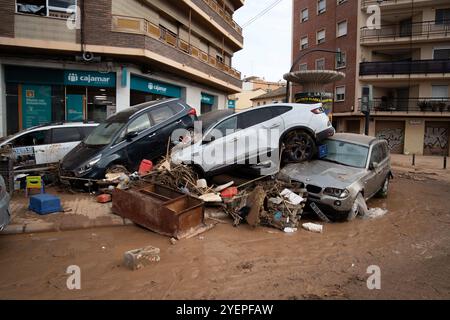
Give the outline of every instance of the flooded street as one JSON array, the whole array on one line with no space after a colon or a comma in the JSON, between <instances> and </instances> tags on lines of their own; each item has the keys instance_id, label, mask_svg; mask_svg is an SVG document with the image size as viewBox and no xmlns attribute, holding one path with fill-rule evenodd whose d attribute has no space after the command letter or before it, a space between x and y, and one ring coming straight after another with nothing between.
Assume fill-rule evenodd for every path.
<instances>
[{"instance_id":1,"label":"flooded street","mask_svg":"<svg viewBox=\"0 0 450 320\"><path fill-rule=\"evenodd\" d=\"M301 230L293 234L286 234L276 230L262 227L252 230L247 224L234 228L229 219L228 224L220 224L200 237L179 241L173 246L167 238L134 226L126 226L51 233L0 236L0 299L256 299L414 299L450 299L450 183L428 176L417 179L400 173L392 183L388 200L376 199L369 201L369 208L387 208L388 214L375 219L358 219L349 223L325 224L323 234L316 234ZM161 261L135 272L126 269L122 264L124 251L150 245L161 248ZM81 267L81 290L69 291L66 285L67 277L66 270L71 264ZM367 268L374 265L381 268L381 290L368 290L367 285Z\"/></svg>"}]
</instances>

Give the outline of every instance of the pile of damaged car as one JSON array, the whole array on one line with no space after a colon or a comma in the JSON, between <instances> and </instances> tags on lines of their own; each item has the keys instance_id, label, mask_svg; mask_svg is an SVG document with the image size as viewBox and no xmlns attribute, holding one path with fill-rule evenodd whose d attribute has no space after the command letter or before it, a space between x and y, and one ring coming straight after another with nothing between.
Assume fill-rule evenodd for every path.
<instances>
[{"instance_id":1,"label":"pile of damaged car","mask_svg":"<svg viewBox=\"0 0 450 320\"><path fill-rule=\"evenodd\" d=\"M310 213L317 216L322 221L348 221L368 213L366 201L376 195L387 196L391 175L389 159L389 148L385 141L361 135L336 133L321 104L277 104L251 108L237 113L229 109L213 111L197 117L195 110L179 99L169 99L139 105L118 113L96 127L90 135L64 158L59 169L61 181L68 182L74 187L87 187L101 193L110 191L114 188L126 189L141 188L142 184L163 185L181 193L200 199L206 207L219 207L232 217L236 225L252 220L251 224L274 226L280 229L297 228L303 215ZM141 169L143 162L151 163L151 169L143 173Z\"/></svg>"},{"instance_id":2,"label":"pile of damaged car","mask_svg":"<svg viewBox=\"0 0 450 320\"><path fill-rule=\"evenodd\" d=\"M368 212L366 201L375 195L386 196L392 176L389 157L389 149L386 141L358 134L336 133L322 104L307 104L283 103L251 108L240 112L229 109L212 111L197 117L197 111L180 99L167 99L144 103L114 114L99 124L69 124L62 128L73 131L71 140L75 140L59 158L51 159L51 165L57 168L57 183L76 192L89 192L98 196L99 202L113 202L112 212L154 231L169 235L186 236L186 230L206 229L205 212L211 207L231 217L235 226L245 222L254 227L261 225L276 228L286 232L296 232L304 216L313 216L321 222L349 221L359 216L364 217ZM23 169L25 151L35 155L33 165L26 171L32 174L39 174L36 161L43 157L38 151L43 148L36 138L56 141L64 136L55 134L61 127L37 127L18 135L12 146L16 167ZM169 231L164 229L163 209L154 209L162 203L152 202L151 197L135 208L143 195L151 195L160 201L172 201L188 198L182 213L196 215L195 225L178 225L179 229ZM28 148L17 143L29 135L32 146ZM9 208L5 205L2 221L9 221ZM306 229L321 230L307 225ZM161 221L155 225L147 221Z\"/></svg>"}]
</instances>

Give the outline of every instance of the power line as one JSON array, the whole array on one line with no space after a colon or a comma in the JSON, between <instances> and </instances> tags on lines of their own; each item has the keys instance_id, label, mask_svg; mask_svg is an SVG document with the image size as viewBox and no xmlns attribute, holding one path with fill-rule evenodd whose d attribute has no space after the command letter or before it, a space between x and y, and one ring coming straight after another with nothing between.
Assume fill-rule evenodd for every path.
<instances>
[{"instance_id":1,"label":"power line","mask_svg":"<svg viewBox=\"0 0 450 320\"><path fill-rule=\"evenodd\" d=\"M242 25L242 28L246 28L247 27L254 22L263 16L274 8L280 3L284 0L277 0L271 4L264 9L255 16Z\"/></svg>"}]
</instances>

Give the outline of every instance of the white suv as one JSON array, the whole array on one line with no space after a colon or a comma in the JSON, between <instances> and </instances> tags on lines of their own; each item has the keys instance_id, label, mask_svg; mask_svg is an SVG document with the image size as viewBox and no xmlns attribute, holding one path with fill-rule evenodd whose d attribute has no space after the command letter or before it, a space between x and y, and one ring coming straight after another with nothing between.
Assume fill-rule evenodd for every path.
<instances>
[{"instance_id":1,"label":"white suv","mask_svg":"<svg viewBox=\"0 0 450 320\"><path fill-rule=\"evenodd\" d=\"M9 145L13 148L15 159L14 167L18 169L33 168L45 166L51 164L58 163L64 156L81 142L99 124L95 123L58 123L60 124L45 125L34 127L20 132L12 136L0 139L0 148Z\"/></svg>"},{"instance_id":2,"label":"white suv","mask_svg":"<svg viewBox=\"0 0 450 320\"><path fill-rule=\"evenodd\" d=\"M182 163L193 165L208 177L230 169L235 166L245 166L258 169L260 174L265 175L275 174L279 171L281 163L309 161L317 152L317 144L328 137L334 135L335 131L328 117L324 112L321 104L276 104L254 108L222 118L206 128L201 129L195 128L195 132L202 132L202 138L185 148L176 150L172 154L172 161L176 164Z\"/></svg>"}]
</instances>

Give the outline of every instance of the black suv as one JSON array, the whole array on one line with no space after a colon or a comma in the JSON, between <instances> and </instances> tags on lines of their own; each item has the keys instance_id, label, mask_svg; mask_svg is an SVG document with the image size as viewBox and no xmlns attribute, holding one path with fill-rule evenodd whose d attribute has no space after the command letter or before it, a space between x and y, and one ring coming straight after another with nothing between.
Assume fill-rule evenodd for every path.
<instances>
[{"instance_id":1,"label":"black suv","mask_svg":"<svg viewBox=\"0 0 450 320\"><path fill-rule=\"evenodd\" d=\"M103 179L108 171L119 167L125 169L129 172L135 172L143 159L154 160L166 154L168 142L173 132L178 129L185 129L190 130L194 128L194 123L197 119L196 110L190 107L179 99L170 99L144 103L115 114L102 123L78 146L69 153L62 161L60 168L60 175L64 177L73 177L96 180Z\"/></svg>"}]
</instances>

